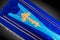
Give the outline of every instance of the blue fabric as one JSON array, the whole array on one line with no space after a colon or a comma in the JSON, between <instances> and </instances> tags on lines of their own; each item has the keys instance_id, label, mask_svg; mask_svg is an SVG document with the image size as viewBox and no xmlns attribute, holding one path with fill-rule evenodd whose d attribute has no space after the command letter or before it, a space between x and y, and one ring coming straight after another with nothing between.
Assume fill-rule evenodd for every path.
<instances>
[{"instance_id":1,"label":"blue fabric","mask_svg":"<svg viewBox=\"0 0 60 40\"><path fill-rule=\"evenodd\" d=\"M9 0L9 2L6 4L6 6L3 8L3 10L2 9L0 13L3 18L3 15L7 16L9 18L18 24L22 25L25 28L29 31L37 35L37 36L42 37L44 40L51 40L51 37L52 39L56 39L59 40L60 38L59 38L60 36L59 36L60 35L60 29L59 29L60 28L60 22L55 19L42 9L38 7L33 3L30 0L23 0L23 1L22 0ZM21 16L21 13L26 13L26 12L30 12L30 18L32 18L34 20L38 21L40 23L40 26L42 26L42 27L36 27L27 20L27 21L23 23L21 20L21 17L20 17ZM5 24L6 22L4 22L4 21L0 20L1 23L5 25L11 30L17 33L18 35L21 35L22 37L25 37L22 35L15 31L15 29L13 30L13 28L12 29L10 28L9 23ZM28 4L31 5L32 7L35 8L36 10L32 10L32 8L30 6L28 6ZM37 9L39 12L36 11ZM45 18L48 17L49 19ZM22 5L25 7L22 7ZM42 17L42 15L45 15ZM17 31L20 31L16 29ZM25 2L27 3L26 5ZM55 35L54 37L53 35ZM24 1L26 1L24 2ZM20 5L20 4L22 4ZM38 15L38 14L40 14ZM41 15L41 14L43 14ZM48 19L46 20L46 19ZM51 19L49 20L49 19ZM54 21L52 22L52 21ZM56 25L56 24L58 24ZM45 30L47 30L45 31ZM26 35L28 37L28 36ZM59 37L57 38L57 37ZM44 18L43 17L44 17ZM29 24L28 23L29 23ZM12 26L13 27L13 26ZM24 34L25 35L25 34ZM29 37L30 38L30 37ZM27 38L26 39L27 39Z\"/></svg>"},{"instance_id":2,"label":"blue fabric","mask_svg":"<svg viewBox=\"0 0 60 40\"><path fill-rule=\"evenodd\" d=\"M30 23L29 22L28 20L25 22L24 23L40 31L41 31L47 35L51 37L53 38L51 39L60 40L60 36L57 34L48 29L41 21L40 22L30 11L31 16L30 14L30 18L34 19L38 22L39 22L40 26L36 27ZM22 21L21 16L17 15L16 13L16 15L12 13L9 13L8 15L18 20L18 21ZM21 9L24 13L27 12L29 12L28 10L24 8L21 4L18 3L18 5ZM21 13L19 14L21 15ZM22 10L22 9L23 9L24 10ZM54 35L56 36L53 36Z\"/></svg>"}]
</instances>

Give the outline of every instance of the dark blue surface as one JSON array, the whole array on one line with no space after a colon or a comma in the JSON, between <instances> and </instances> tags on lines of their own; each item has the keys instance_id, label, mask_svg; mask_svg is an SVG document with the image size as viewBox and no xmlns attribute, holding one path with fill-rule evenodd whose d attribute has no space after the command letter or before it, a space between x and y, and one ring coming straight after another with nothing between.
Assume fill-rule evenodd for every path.
<instances>
[{"instance_id":1,"label":"dark blue surface","mask_svg":"<svg viewBox=\"0 0 60 40\"><path fill-rule=\"evenodd\" d=\"M48 15L48 13L46 13L44 10L41 9L41 8L38 8L36 5L29 1L29 2L25 0L27 3L39 11L39 12L36 11L31 8L31 9L29 7L27 7L28 5L26 4L25 6L25 3L23 4L23 0L21 4L24 5L24 7L26 7L29 11L31 11L40 21L43 22L47 27L53 31L59 34L60 34L60 31L59 31L60 29L56 28L59 27L60 28L60 22L53 18L53 17L51 17L50 15ZM45 18L48 17L49 19ZM44 15L44 18L42 16ZM51 19L53 22L51 22ZM40 14L40 16L38 14ZM55 25L54 23L56 23ZM48 19L46 20L46 19ZM47 21L47 20L49 20ZM55 22L53 23L53 22ZM56 26L58 26L56 27ZM27 5L27 6L26 6ZM49 19L50 19L50 20ZM50 21L50 22L49 22ZM51 23L50 22L51 22ZM53 23L53 24L52 24ZM57 24L57 25L56 25Z\"/></svg>"},{"instance_id":2,"label":"dark blue surface","mask_svg":"<svg viewBox=\"0 0 60 40\"><path fill-rule=\"evenodd\" d=\"M27 40L32 40L34 38L32 38L19 30L5 21L2 19L0 19L0 22L5 26L11 30L16 33L20 36Z\"/></svg>"},{"instance_id":3,"label":"dark blue surface","mask_svg":"<svg viewBox=\"0 0 60 40\"><path fill-rule=\"evenodd\" d=\"M50 16L49 14L45 12L44 10L41 9L41 8L38 8L36 5L31 2L29 0L27 1L27 0L25 0L29 5L31 5L33 8L35 8L36 10L38 10L38 11L33 10L31 8L27 7L28 5L23 4L25 2L21 1L21 2L16 0L10 0L8 3L8 4L6 4L6 6L3 8L3 10L1 10L2 15L1 16L4 15L6 16L15 22L19 24L31 32L35 34L38 36L46 40L53 40L50 37L43 33L33 28L32 28L29 26L21 22L20 22L9 16L7 14L11 12L11 13L15 13L16 14L19 11L19 7L17 6L18 2L20 2L24 7L27 8L30 12L32 12L42 23L45 24L48 28L54 32L60 35L60 29L56 28L59 27L60 28L60 22L58 21L56 19ZM28 36L24 37L25 34L22 33L20 34L19 30L16 29L16 28L11 28L12 31L16 32L18 34L20 35L23 36L23 38L26 38L27 40ZM4 20L1 19L0 21L1 21L1 23L2 23L8 27L9 27L10 30L10 26L13 27L6 22L4 22ZM49 19L45 18L48 17ZM4 24L7 23L8 25ZM38 14L40 14L40 16ZM51 22L52 20L53 22ZM14 30L17 30L17 31ZM40 11L38 12L38 11ZM39 13L37 14L37 13ZM44 16L42 17L42 16ZM47 20L49 20L47 21ZM56 25L56 24L58 24ZM56 26L58 26L56 27ZM44 18L43 18L44 17ZM47 20L46 19L47 19ZM50 22L51 22L51 23ZM54 22L54 23L53 22ZM53 23L53 24L52 23ZM26 26L27 26L27 27ZM23 35L22 35L23 34ZM31 39L32 39L32 38Z\"/></svg>"}]
</instances>

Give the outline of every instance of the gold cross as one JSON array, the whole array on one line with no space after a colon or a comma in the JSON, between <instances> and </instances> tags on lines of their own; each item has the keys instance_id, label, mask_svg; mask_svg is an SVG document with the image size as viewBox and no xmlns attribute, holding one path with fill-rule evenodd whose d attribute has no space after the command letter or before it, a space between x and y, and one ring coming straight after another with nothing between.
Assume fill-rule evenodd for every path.
<instances>
[{"instance_id":1,"label":"gold cross","mask_svg":"<svg viewBox=\"0 0 60 40\"><path fill-rule=\"evenodd\" d=\"M36 26L39 26L39 23L29 17L30 15L30 13L28 11L27 13L23 13L21 14L22 20L23 22L27 20L28 20L33 24Z\"/></svg>"}]
</instances>

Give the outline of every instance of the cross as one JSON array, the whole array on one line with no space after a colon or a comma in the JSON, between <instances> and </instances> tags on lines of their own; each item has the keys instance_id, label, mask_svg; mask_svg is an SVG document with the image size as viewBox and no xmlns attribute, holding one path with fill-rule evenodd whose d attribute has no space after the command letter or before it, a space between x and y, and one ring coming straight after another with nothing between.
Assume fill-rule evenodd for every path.
<instances>
[{"instance_id":1,"label":"cross","mask_svg":"<svg viewBox=\"0 0 60 40\"><path fill-rule=\"evenodd\" d=\"M33 24L36 26L39 26L39 23L29 17L30 15L30 13L28 11L27 13L23 13L21 14L22 20L24 23L27 19L28 20Z\"/></svg>"}]
</instances>

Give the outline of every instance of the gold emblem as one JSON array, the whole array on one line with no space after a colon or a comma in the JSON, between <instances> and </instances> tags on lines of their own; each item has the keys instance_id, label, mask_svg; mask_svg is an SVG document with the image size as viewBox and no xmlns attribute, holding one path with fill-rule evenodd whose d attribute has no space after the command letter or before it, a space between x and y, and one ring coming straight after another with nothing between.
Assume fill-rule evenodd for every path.
<instances>
[{"instance_id":1,"label":"gold emblem","mask_svg":"<svg viewBox=\"0 0 60 40\"><path fill-rule=\"evenodd\" d=\"M30 13L28 11L27 13L23 13L21 14L22 20L23 22L27 20L28 20L33 24L36 26L39 26L39 23L29 17L30 15Z\"/></svg>"}]
</instances>

